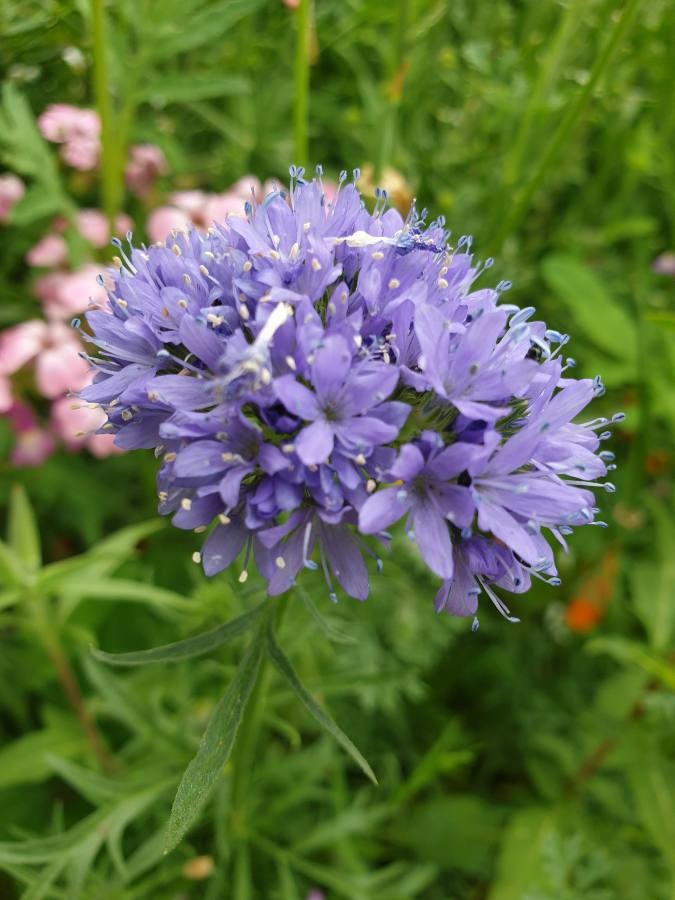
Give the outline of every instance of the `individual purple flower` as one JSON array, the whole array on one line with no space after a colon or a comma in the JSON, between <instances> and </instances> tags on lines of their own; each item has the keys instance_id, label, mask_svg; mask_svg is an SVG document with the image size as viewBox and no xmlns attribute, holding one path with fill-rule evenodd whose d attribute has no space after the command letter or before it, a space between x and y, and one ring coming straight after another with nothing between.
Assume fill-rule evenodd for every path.
<instances>
[{"instance_id":1,"label":"individual purple flower","mask_svg":"<svg viewBox=\"0 0 675 900\"><path fill-rule=\"evenodd\" d=\"M433 576L443 579L434 606L456 616L476 616L479 595L484 593L505 617L514 619L497 592L525 593L534 577L558 584L550 537L564 548L573 528L596 523L593 488L614 489L601 480L612 467L611 454L598 449L612 420L574 421L583 408L604 390L599 379L577 381L568 374L574 362L560 357L568 338L534 319L534 310L502 302L509 283L475 290L475 281L492 264L474 262L470 239L461 236L453 247L442 219L430 222L413 208L405 219L387 205L386 192L378 191L370 212L344 172L328 197L319 168L313 182L292 167L289 193L275 187L261 202L254 190L242 216L231 214L206 230L179 227L162 243L126 250L118 240L116 265L100 283L108 291L108 308L88 311L83 336L98 348L89 359L97 374L81 397L107 414L104 427L122 448L153 448L158 459L159 509L179 527L204 535L203 547L193 555L209 576L236 564L243 582L253 561L272 596L290 590L305 569L322 571L331 600L339 588L360 601L369 595L368 557L381 569L378 544L389 545L389 527L401 519Z\"/></svg>"}]
</instances>

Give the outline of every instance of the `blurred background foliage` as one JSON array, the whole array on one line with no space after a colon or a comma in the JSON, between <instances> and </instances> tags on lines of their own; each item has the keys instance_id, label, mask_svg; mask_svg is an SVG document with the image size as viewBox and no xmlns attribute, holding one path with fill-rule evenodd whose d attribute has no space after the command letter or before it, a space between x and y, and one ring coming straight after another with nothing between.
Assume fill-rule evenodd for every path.
<instances>
[{"instance_id":1,"label":"blurred background foliage","mask_svg":"<svg viewBox=\"0 0 675 900\"><path fill-rule=\"evenodd\" d=\"M222 577L208 583L189 561L194 539L155 522L154 460L141 454L103 459L60 450L35 468L10 465L11 426L2 422L0 501L7 513L7 542L0 546L0 897L137 900L145 898L299 898L320 889L327 898L463 900L666 900L675 897L675 536L672 485L675 420L675 281L654 260L675 249L675 10L668 0L436 2L432 0L319 0L296 9L277 0L39 0L8 0L0 6L0 160L28 186L2 230L0 326L10 326L40 314L25 256L57 214L70 221L81 206L129 212L141 237L147 215L172 189L222 191L246 173L285 180L289 162L322 163L328 176L360 165L366 190L383 183L403 209L414 195L457 234L473 233L479 257L496 257L490 280L511 279L513 303L536 306L552 327L571 332L580 374L602 373L608 390L596 414L628 413L615 438L617 499L600 498L611 530L578 535L560 565L563 587L534 589L521 603L522 624L511 627L487 610L476 635L463 622L435 618L430 604L435 588L405 539L396 543L368 603L330 605L320 581L305 573L302 592L292 596L280 640L308 688L327 705L372 764L381 784L375 789L273 677L253 774L234 805L229 766L199 825L171 856L162 857L162 837L173 791L242 649L237 643L200 660L128 670L108 668L91 657L90 645L121 652L178 640L239 614L259 600L259 585ZM98 108L103 124L103 162L95 174L66 168L39 134L34 120L51 102ZM169 165L144 199L125 194L123 165L132 142L160 146ZM69 265L109 259L109 250L91 250L67 227ZM308 117L304 114L306 62L309 67Z\"/></svg>"}]
</instances>

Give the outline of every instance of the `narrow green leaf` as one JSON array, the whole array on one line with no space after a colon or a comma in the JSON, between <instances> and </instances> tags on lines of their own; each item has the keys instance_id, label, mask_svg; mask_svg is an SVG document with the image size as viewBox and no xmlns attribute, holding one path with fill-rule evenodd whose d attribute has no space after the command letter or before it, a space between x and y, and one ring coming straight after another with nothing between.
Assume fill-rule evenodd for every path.
<instances>
[{"instance_id":1,"label":"narrow green leaf","mask_svg":"<svg viewBox=\"0 0 675 900\"><path fill-rule=\"evenodd\" d=\"M618 637L603 637L588 641L585 648L589 653L603 653L611 656L621 662L637 665L644 671L662 681L664 685L672 690L675 690L675 666L647 652L639 643Z\"/></svg>"},{"instance_id":2,"label":"narrow green leaf","mask_svg":"<svg viewBox=\"0 0 675 900\"><path fill-rule=\"evenodd\" d=\"M233 620L201 634L184 640L146 650L114 654L92 648L91 652L97 659L111 665L122 666L138 666L156 663L174 662L205 654L217 648L248 630L255 623L262 610L263 604Z\"/></svg>"},{"instance_id":3,"label":"narrow green leaf","mask_svg":"<svg viewBox=\"0 0 675 900\"><path fill-rule=\"evenodd\" d=\"M543 850L546 842L555 827L555 812L550 809L532 807L519 810L513 814L505 828L496 867L496 872L487 900L522 900L528 890L534 886L541 871Z\"/></svg>"},{"instance_id":4,"label":"narrow green leaf","mask_svg":"<svg viewBox=\"0 0 675 900\"><path fill-rule=\"evenodd\" d=\"M0 540L0 584L6 585L19 586L24 582L25 576L14 554L7 544Z\"/></svg>"},{"instance_id":5,"label":"narrow green leaf","mask_svg":"<svg viewBox=\"0 0 675 900\"><path fill-rule=\"evenodd\" d=\"M303 686L293 668L276 641L271 631L268 631L268 648L271 659L279 671L286 680L300 701L322 727L330 733L347 752L372 782L377 785L377 779L370 765L353 743L339 727L329 714L322 709Z\"/></svg>"},{"instance_id":6,"label":"narrow green leaf","mask_svg":"<svg viewBox=\"0 0 675 900\"><path fill-rule=\"evenodd\" d=\"M140 92L138 99L162 106L172 103L189 102L226 96L246 94L249 90L249 83L245 78L235 75L196 75L186 76L179 74L173 76L162 76L144 85Z\"/></svg>"},{"instance_id":7,"label":"narrow green leaf","mask_svg":"<svg viewBox=\"0 0 675 900\"><path fill-rule=\"evenodd\" d=\"M638 812L654 843L660 850L672 871L675 872L675 792L673 778L673 765L668 763L655 743L639 733L635 730L626 742L626 749L630 763L627 769Z\"/></svg>"},{"instance_id":8,"label":"narrow green leaf","mask_svg":"<svg viewBox=\"0 0 675 900\"><path fill-rule=\"evenodd\" d=\"M561 254L547 256L542 265L542 274L545 282L561 301L566 309L572 316L581 332L598 347L613 357L633 363L636 355L635 331L631 318L608 292L604 284L593 271L573 256Z\"/></svg>"},{"instance_id":9,"label":"narrow green leaf","mask_svg":"<svg viewBox=\"0 0 675 900\"><path fill-rule=\"evenodd\" d=\"M41 553L39 533L34 513L29 500L25 491L20 485L15 485L12 490L10 500L8 522L8 541L11 549L21 563L29 570L33 571L39 568L41 561Z\"/></svg>"},{"instance_id":10,"label":"narrow green leaf","mask_svg":"<svg viewBox=\"0 0 675 900\"><path fill-rule=\"evenodd\" d=\"M123 601L140 601L155 605L189 612L194 611L194 604L177 593L173 591L142 582L118 578L100 578L90 581L78 580L69 586L71 594L86 599L118 602Z\"/></svg>"},{"instance_id":11,"label":"narrow green leaf","mask_svg":"<svg viewBox=\"0 0 675 900\"><path fill-rule=\"evenodd\" d=\"M196 755L190 763L183 776L177 791L166 832L164 852L168 853L175 848L195 821L211 793L228 759L248 701L257 678L264 647L263 633L260 627L253 637L238 667L233 679L213 712Z\"/></svg>"}]
</instances>

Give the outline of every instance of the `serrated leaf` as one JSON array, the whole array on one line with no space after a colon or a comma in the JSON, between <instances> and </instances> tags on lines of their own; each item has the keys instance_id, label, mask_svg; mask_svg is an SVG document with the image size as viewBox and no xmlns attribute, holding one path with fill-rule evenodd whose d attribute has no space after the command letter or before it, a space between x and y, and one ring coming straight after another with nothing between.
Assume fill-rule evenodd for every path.
<instances>
[{"instance_id":1,"label":"serrated leaf","mask_svg":"<svg viewBox=\"0 0 675 900\"><path fill-rule=\"evenodd\" d=\"M319 724L335 738L372 782L377 785L377 779L370 765L358 749L326 711L321 708L301 683L290 662L284 654L270 630L267 637L268 650L273 663L301 702Z\"/></svg>"},{"instance_id":2,"label":"serrated leaf","mask_svg":"<svg viewBox=\"0 0 675 900\"><path fill-rule=\"evenodd\" d=\"M564 253L547 256L542 265L543 279L571 314L583 335L611 356L634 364L636 356L635 329L630 317L609 293L602 280L591 270L577 259Z\"/></svg>"},{"instance_id":3,"label":"serrated leaf","mask_svg":"<svg viewBox=\"0 0 675 900\"><path fill-rule=\"evenodd\" d=\"M167 853L176 847L196 820L209 797L228 759L247 704L257 678L264 649L264 635L260 627L254 635L225 693L217 705L209 721L198 751L186 770L178 787L166 832L164 849Z\"/></svg>"},{"instance_id":4,"label":"serrated leaf","mask_svg":"<svg viewBox=\"0 0 675 900\"><path fill-rule=\"evenodd\" d=\"M155 663L174 662L206 654L242 634L256 622L263 609L264 603L256 608L229 622L196 636L176 642L142 651L136 651L114 654L92 648L91 652L99 660L113 666L140 666Z\"/></svg>"},{"instance_id":5,"label":"serrated leaf","mask_svg":"<svg viewBox=\"0 0 675 900\"><path fill-rule=\"evenodd\" d=\"M25 490L19 485L15 485L12 490L10 498L8 520L8 541L10 549L25 568L30 571L34 571L39 568L41 561L41 550L39 533L34 513Z\"/></svg>"}]
</instances>

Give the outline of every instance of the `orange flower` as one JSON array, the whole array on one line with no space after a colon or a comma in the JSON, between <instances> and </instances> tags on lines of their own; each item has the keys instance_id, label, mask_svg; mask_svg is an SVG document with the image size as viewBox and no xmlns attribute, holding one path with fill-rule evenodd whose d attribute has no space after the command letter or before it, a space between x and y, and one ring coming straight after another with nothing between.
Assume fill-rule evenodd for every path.
<instances>
[{"instance_id":1,"label":"orange flower","mask_svg":"<svg viewBox=\"0 0 675 900\"><path fill-rule=\"evenodd\" d=\"M602 560L600 573L586 578L581 584L576 594L568 604L565 613L565 620L570 630L580 634L586 633L592 630L602 618L612 598L617 567L617 552L613 549L609 549L605 554Z\"/></svg>"}]
</instances>

